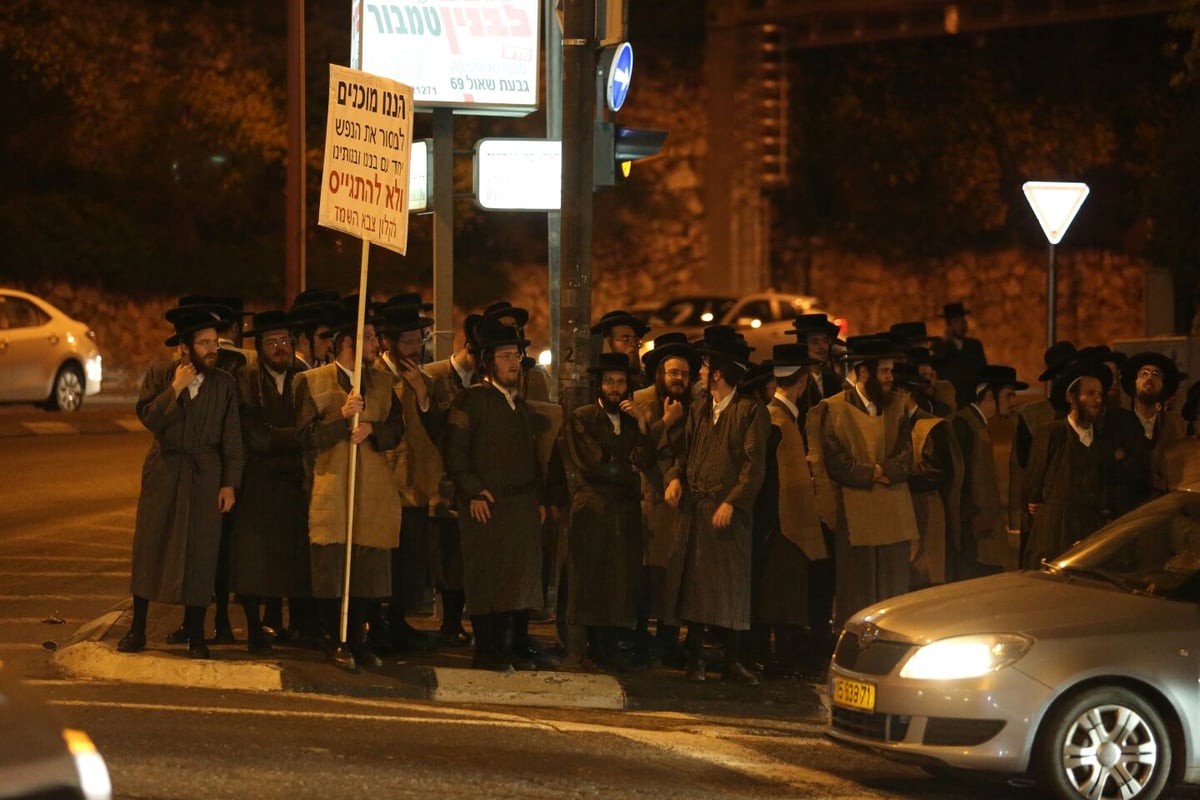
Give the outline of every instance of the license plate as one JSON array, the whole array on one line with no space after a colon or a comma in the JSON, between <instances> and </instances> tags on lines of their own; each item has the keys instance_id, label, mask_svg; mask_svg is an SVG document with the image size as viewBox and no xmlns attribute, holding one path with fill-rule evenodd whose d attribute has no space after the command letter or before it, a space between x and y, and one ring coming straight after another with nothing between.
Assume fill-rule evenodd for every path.
<instances>
[{"instance_id":1,"label":"license plate","mask_svg":"<svg viewBox=\"0 0 1200 800\"><path fill-rule=\"evenodd\" d=\"M875 685L868 683L835 676L833 680L833 692L832 701L838 705L873 712L875 707Z\"/></svg>"}]
</instances>

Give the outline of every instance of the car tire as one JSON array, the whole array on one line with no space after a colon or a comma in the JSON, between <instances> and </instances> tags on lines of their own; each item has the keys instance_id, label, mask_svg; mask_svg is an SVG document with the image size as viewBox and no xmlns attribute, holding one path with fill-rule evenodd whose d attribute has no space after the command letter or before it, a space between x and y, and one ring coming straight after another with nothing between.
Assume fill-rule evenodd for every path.
<instances>
[{"instance_id":1,"label":"car tire","mask_svg":"<svg viewBox=\"0 0 1200 800\"><path fill-rule=\"evenodd\" d=\"M1129 800L1154 800L1165 787L1170 776L1172 753L1168 732L1161 716L1151 703L1135 692L1119 686L1100 686L1086 689L1060 703L1050 712L1039 731L1034 752L1034 766L1037 783L1047 794L1060 800L1119 797Z\"/></svg>"},{"instance_id":2,"label":"car tire","mask_svg":"<svg viewBox=\"0 0 1200 800\"><path fill-rule=\"evenodd\" d=\"M45 406L47 410L53 410L71 412L79 410L83 403L86 387L84 376L81 369L77 366L72 364L66 364L60 368L53 382L51 394Z\"/></svg>"}]
</instances>

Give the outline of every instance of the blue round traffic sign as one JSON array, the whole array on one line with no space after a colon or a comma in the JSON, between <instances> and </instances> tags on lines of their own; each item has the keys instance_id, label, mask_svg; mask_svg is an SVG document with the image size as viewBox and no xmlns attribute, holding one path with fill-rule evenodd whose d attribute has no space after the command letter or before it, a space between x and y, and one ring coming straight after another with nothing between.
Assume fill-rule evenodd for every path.
<instances>
[{"instance_id":1,"label":"blue round traffic sign","mask_svg":"<svg viewBox=\"0 0 1200 800\"><path fill-rule=\"evenodd\" d=\"M617 45L606 50L605 55L607 59L606 102L610 111L616 112L623 106L629 90L631 82L633 65L633 50L630 42L622 42Z\"/></svg>"}]
</instances>

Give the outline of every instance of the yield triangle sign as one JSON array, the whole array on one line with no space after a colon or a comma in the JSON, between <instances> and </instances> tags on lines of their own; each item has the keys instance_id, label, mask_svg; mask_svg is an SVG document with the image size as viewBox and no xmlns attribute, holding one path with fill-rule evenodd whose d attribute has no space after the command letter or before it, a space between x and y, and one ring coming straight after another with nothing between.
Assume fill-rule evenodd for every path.
<instances>
[{"instance_id":1,"label":"yield triangle sign","mask_svg":"<svg viewBox=\"0 0 1200 800\"><path fill-rule=\"evenodd\" d=\"M1060 242L1089 193L1088 184L1077 182L1055 182L1031 181L1023 184L1023 191L1028 202L1035 214L1050 244L1054 245Z\"/></svg>"}]
</instances>

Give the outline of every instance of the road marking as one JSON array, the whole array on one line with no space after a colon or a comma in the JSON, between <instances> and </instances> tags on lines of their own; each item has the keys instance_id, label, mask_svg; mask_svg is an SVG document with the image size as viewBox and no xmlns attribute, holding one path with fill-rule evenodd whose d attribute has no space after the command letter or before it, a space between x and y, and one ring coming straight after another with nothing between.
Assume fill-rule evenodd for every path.
<instances>
[{"instance_id":1,"label":"road marking","mask_svg":"<svg viewBox=\"0 0 1200 800\"><path fill-rule=\"evenodd\" d=\"M126 592L122 594L76 594L72 595L38 594L0 595L0 602L18 602L34 600L69 601L102 600L119 600L129 596Z\"/></svg>"},{"instance_id":2,"label":"road marking","mask_svg":"<svg viewBox=\"0 0 1200 800\"><path fill-rule=\"evenodd\" d=\"M76 434L80 432L77 427L67 423L50 421L52 422L23 422L19 424L26 429L35 434L50 434L54 435L71 434Z\"/></svg>"},{"instance_id":3,"label":"road marking","mask_svg":"<svg viewBox=\"0 0 1200 800\"><path fill-rule=\"evenodd\" d=\"M67 561L78 562L86 560L88 562L99 562L128 563L130 559L126 556L106 556L54 555L6 555L2 558L7 561L19 560L42 561Z\"/></svg>"},{"instance_id":4,"label":"road marking","mask_svg":"<svg viewBox=\"0 0 1200 800\"><path fill-rule=\"evenodd\" d=\"M140 420L135 417L126 417L113 420L116 424L127 431L136 432L148 432L148 429L142 424Z\"/></svg>"},{"instance_id":5,"label":"road marking","mask_svg":"<svg viewBox=\"0 0 1200 800\"><path fill-rule=\"evenodd\" d=\"M81 569L68 571L0 571L0 577L62 578L73 577L105 577L126 578L130 576L130 570L108 571L98 571Z\"/></svg>"}]
</instances>

